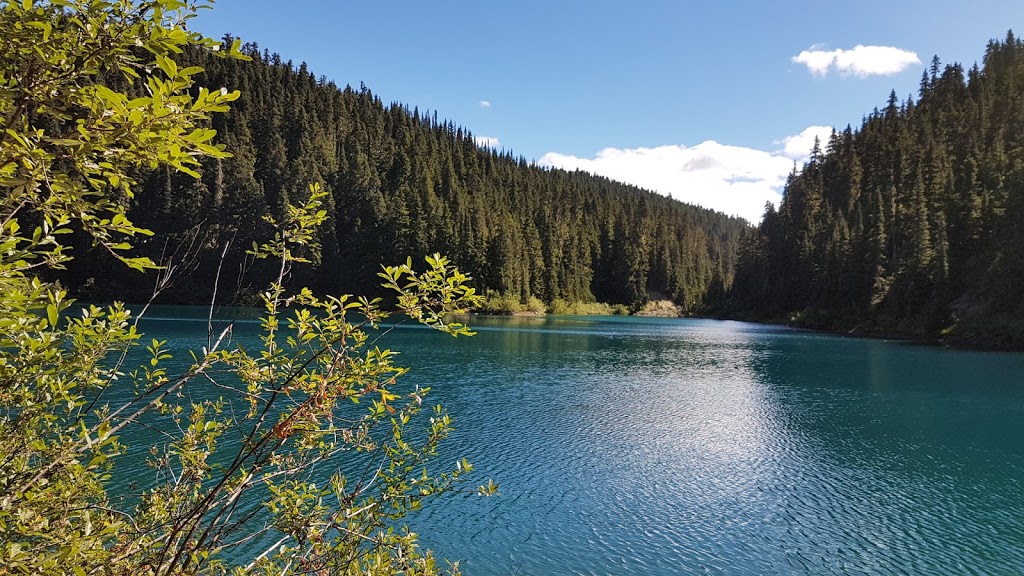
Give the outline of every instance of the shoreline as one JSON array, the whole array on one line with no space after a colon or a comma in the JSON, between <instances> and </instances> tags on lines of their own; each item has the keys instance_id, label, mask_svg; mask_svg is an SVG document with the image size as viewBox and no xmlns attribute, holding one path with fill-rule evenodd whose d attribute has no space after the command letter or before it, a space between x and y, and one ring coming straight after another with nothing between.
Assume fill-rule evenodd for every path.
<instances>
[{"instance_id":1,"label":"shoreline","mask_svg":"<svg viewBox=\"0 0 1024 576\"><path fill-rule=\"evenodd\" d=\"M892 340L915 345L947 348L958 350L986 352L1024 352L1024 342L1006 343L995 342L983 337L974 337L950 338L939 335L917 334L890 329L867 330L860 326L847 329L835 327L805 326L782 320L760 319L752 319L739 317L703 315L696 315L692 317L716 320L728 320L775 326L785 326L789 328L811 332L845 337L882 340Z\"/></svg>"}]
</instances>

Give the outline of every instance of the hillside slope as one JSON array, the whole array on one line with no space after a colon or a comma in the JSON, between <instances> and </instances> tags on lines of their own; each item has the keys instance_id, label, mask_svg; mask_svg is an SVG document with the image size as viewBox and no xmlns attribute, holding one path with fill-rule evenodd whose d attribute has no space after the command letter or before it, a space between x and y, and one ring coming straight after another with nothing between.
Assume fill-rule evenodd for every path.
<instances>
[{"instance_id":1,"label":"hillside slope","mask_svg":"<svg viewBox=\"0 0 1024 576\"><path fill-rule=\"evenodd\" d=\"M899 101L893 92L884 109L869 114L858 129L836 132L787 183L779 210L768 209L760 226L742 238L735 281L724 310L732 316L790 321L810 327L871 332L891 332L998 346L1024 345L1024 55L1024 44L1010 32L1004 41L989 42L982 65L966 70L958 64L942 66L937 58L923 75L917 100Z\"/></svg>"},{"instance_id":2,"label":"hillside slope","mask_svg":"<svg viewBox=\"0 0 1024 576\"><path fill-rule=\"evenodd\" d=\"M377 293L379 266L440 251L473 277L480 290L504 294L525 303L531 296L547 301L600 301L640 306L650 290L664 293L690 311L720 296L731 285L737 242L746 222L590 174L540 168L511 153L481 148L468 130L401 104L384 105L368 88L342 88L253 45L245 46L251 62L217 58L200 52L183 55L181 65L200 65L207 70L203 85L240 90L242 95L228 114L218 115L213 126L234 158L206 164L201 181L161 172L140 175L143 184L132 206L132 217L158 234L140 248L155 260L175 253L191 274L164 292L165 302L207 302L222 250L229 241L221 287L224 302L247 296L264 272L245 260L244 248L270 233L261 222L262 214L282 214L287 203L303 199L309 182L321 182L329 192L328 223L320 231L321 248L311 269L294 271L295 279L325 292ZM105 255L80 247L76 266L60 278L82 296L95 299L146 299L152 286L106 262Z\"/></svg>"}]
</instances>

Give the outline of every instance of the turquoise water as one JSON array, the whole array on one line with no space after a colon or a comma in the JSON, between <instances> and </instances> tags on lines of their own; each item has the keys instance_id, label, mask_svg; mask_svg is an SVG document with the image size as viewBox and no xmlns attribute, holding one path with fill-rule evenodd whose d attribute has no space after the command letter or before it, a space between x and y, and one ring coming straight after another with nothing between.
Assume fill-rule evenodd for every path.
<instances>
[{"instance_id":1,"label":"turquoise water","mask_svg":"<svg viewBox=\"0 0 1024 576\"><path fill-rule=\"evenodd\" d=\"M557 318L472 318L478 336L459 340L420 328L399 328L389 334L386 346L402 351L401 362L413 368L407 381L435 387L431 399L444 403L457 419L442 459L466 456L475 466L474 486L492 478L500 485L500 496L448 495L408 521L424 543L442 557L458 559L467 575L626 574L1024 574L1024 355L954 351L886 341L851 339L744 323L669 319L561 317ZM177 345L205 345L205 322L181 321L188 313L162 310L142 328Z\"/></svg>"}]
</instances>

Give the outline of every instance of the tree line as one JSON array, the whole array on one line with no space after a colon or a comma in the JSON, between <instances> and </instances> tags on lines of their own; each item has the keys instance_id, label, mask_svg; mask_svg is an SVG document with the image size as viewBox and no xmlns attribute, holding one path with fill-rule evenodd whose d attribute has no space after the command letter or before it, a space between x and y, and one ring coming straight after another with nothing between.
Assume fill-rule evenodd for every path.
<instances>
[{"instance_id":1,"label":"tree line","mask_svg":"<svg viewBox=\"0 0 1024 576\"><path fill-rule=\"evenodd\" d=\"M204 84L241 91L229 112L213 117L212 126L232 157L204 160L200 180L164 169L144 172L129 211L134 221L156 232L152 239L137 246L143 254L191 275L163 291L167 302L207 302L209 294L195 288L212 286L218 277L224 302L245 298L265 282L266 270L246 259L245 249L272 233L261 221L265 214L281 220L289 204L305 201L309 181L323 183L327 221L320 229L313 267L293 271L290 281L328 293L378 294L380 264L416 260L438 251L474 277L478 289L524 303L533 300L643 305L651 291L663 294L692 312L721 297L732 284L738 240L747 222L591 174L539 167L520 156L479 146L470 130L399 103L385 104L365 86L343 88L251 43L241 48L251 61L218 58L196 49L182 54L180 65L205 68ZM76 244L78 257L59 279L84 298L145 300L153 286L113 263L102 251L90 250L84 236Z\"/></svg>"}]
</instances>

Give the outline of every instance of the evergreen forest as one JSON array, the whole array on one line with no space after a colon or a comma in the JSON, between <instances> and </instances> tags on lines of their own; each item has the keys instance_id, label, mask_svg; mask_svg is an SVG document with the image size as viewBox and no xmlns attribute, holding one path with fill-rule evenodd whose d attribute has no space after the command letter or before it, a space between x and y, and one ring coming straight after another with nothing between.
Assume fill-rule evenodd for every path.
<instances>
[{"instance_id":1,"label":"evergreen forest","mask_svg":"<svg viewBox=\"0 0 1024 576\"><path fill-rule=\"evenodd\" d=\"M289 281L328 293L379 294L379 266L440 252L469 274L480 291L524 306L529 302L606 302L638 310L652 294L672 300L684 311L855 333L895 334L987 345L1018 346L1024 341L1024 71L1024 44L1011 33L987 45L981 65L942 64L936 56L921 77L919 93L902 99L893 91L885 105L815 146L807 163L789 176L780 206L767 205L759 226L589 173L542 168L510 152L480 146L469 129L400 103L385 104L365 86L344 88L251 43L241 48L250 60L216 58L201 49L183 53L181 65L205 68L204 84L240 91L241 97L211 123L232 157L204 160L201 179L163 169L143 173L129 210L133 220L156 234L139 245L142 254L173 269L175 282L160 286L162 302L207 303L215 283L221 303L249 302L271 273L247 257L246 250L273 235L263 216L283 217L288 205L305 201L310 182L321 183L326 191L327 224L320 227L311 266L293 269ZM144 301L153 293L154 281L116 264L106 251L91 249L85 234L75 240L76 261L57 278L83 299Z\"/></svg>"},{"instance_id":2,"label":"evergreen forest","mask_svg":"<svg viewBox=\"0 0 1024 576\"><path fill-rule=\"evenodd\" d=\"M262 218L269 214L280 220L289 205L305 201L310 183L321 183L326 192L327 223L318 229L318 249L307 256L315 265L292 269L290 282L328 293L380 294L380 267L439 252L473 277L476 289L516 302L602 302L638 308L654 290L693 312L721 297L731 284L739 238L748 222L587 173L545 169L512 154L479 146L470 130L398 103L386 105L365 86L343 88L250 43L241 49L251 60L216 58L207 51L195 50L182 54L180 65L204 67L203 85L241 91L228 113L216 115L211 124L232 158L204 160L201 180L162 169L138 175L139 187L128 212L135 223L154 231L153 240L139 242L139 251L175 272L159 277L162 303L208 303L216 280L220 302L243 303L273 274L248 258L245 251L273 234ZM90 249L84 233L75 246L76 260L59 279L85 299L144 301L153 293L154 280L121 267L103 250Z\"/></svg>"},{"instance_id":3,"label":"evergreen forest","mask_svg":"<svg viewBox=\"0 0 1024 576\"><path fill-rule=\"evenodd\" d=\"M808 163L789 177L780 207L767 206L760 226L743 233L733 288L721 311L732 316L783 321L810 327L856 332L893 333L969 343L1018 346L1024 341L1024 145L1024 43L1010 32L1003 41L989 42L981 66L942 65L936 56L922 75L918 95L901 101L893 91L883 109L870 112L857 130L834 131L828 141L815 146Z\"/></svg>"}]
</instances>

